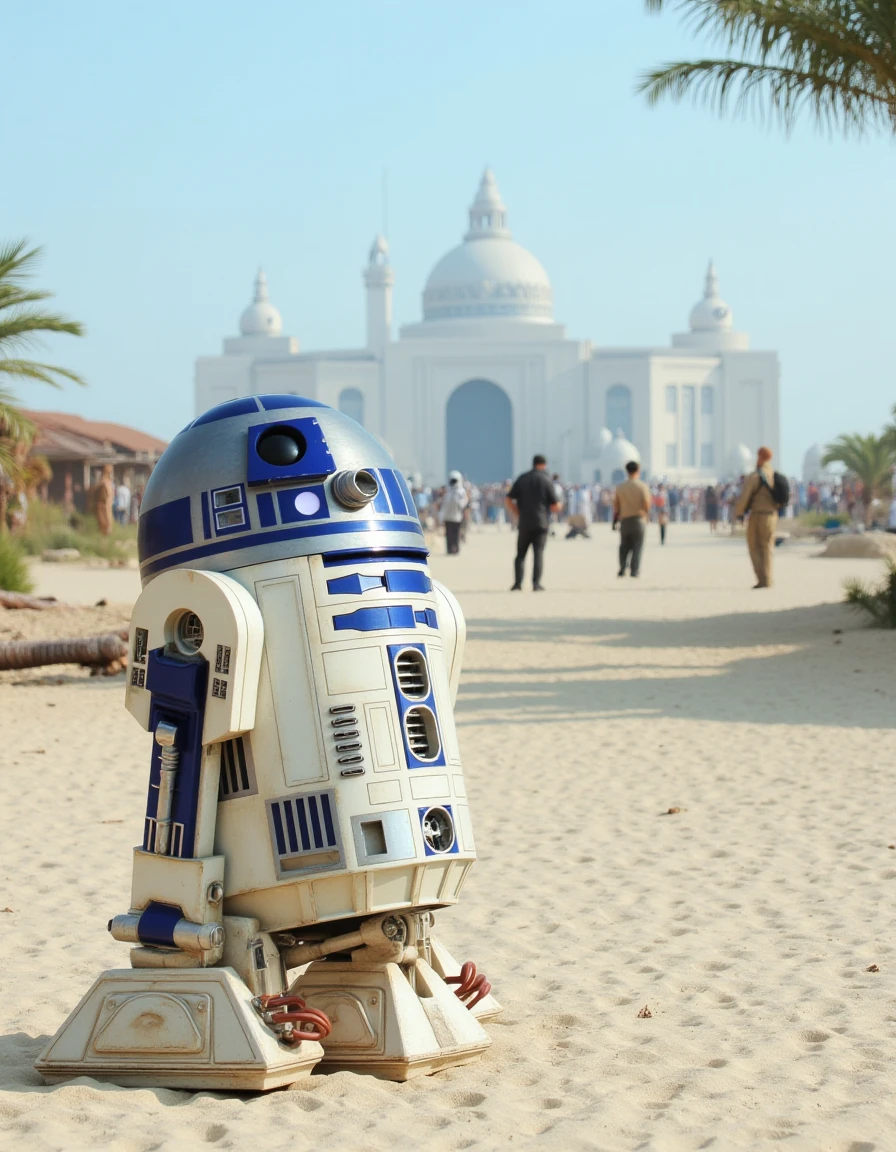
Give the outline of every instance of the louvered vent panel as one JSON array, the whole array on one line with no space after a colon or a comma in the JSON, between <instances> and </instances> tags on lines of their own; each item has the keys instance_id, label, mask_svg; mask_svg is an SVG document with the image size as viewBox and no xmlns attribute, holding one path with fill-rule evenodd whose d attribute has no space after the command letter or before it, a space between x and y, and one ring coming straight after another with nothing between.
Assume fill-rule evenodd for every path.
<instances>
[{"instance_id":1,"label":"louvered vent panel","mask_svg":"<svg viewBox=\"0 0 896 1152\"><path fill-rule=\"evenodd\" d=\"M332 869L343 866L341 845L336 814L335 795L332 791L303 794L268 802L275 852L281 869L293 871L307 867Z\"/></svg>"},{"instance_id":2,"label":"louvered vent panel","mask_svg":"<svg viewBox=\"0 0 896 1152\"><path fill-rule=\"evenodd\" d=\"M405 726L409 748L412 754L420 760L432 760L438 756L440 748L435 718L431 710L427 707L415 707L408 710L405 716Z\"/></svg>"},{"instance_id":3,"label":"louvered vent panel","mask_svg":"<svg viewBox=\"0 0 896 1152\"><path fill-rule=\"evenodd\" d=\"M398 654L395 663L396 673L400 689L404 695L410 699L425 699L429 694L429 680L426 659L422 653L414 649L406 649Z\"/></svg>"},{"instance_id":4,"label":"louvered vent panel","mask_svg":"<svg viewBox=\"0 0 896 1152\"><path fill-rule=\"evenodd\" d=\"M243 737L239 737L233 740L223 741L221 748L221 765L219 781L219 802L249 795L255 794L256 790L254 775Z\"/></svg>"}]
</instances>

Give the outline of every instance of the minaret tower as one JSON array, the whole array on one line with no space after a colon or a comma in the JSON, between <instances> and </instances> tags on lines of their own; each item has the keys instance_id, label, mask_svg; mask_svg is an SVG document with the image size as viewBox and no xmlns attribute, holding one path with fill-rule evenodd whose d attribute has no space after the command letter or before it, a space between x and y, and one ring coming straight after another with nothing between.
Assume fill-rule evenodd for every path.
<instances>
[{"instance_id":1,"label":"minaret tower","mask_svg":"<svg viewBox=\"0 0 896 1152\"><path fill-rule=\"evenodd\" d=\"M387 345L391 340L392 310L392 289L394 282L394 272L389 263L388 243L382 235L377 235L370 250L368 264L363 274L366 291L366 320L367 348L379 358L383 357Z\"/></svg>"}]
</instances>

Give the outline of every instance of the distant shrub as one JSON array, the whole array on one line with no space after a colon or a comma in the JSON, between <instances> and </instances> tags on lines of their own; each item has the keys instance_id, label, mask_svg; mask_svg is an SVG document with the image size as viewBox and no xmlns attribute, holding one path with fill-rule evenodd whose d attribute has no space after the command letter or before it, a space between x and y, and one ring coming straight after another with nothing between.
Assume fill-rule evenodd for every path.
<instances>
[{"instance_id":1,"label":"distant shrub","mask_svg":"<svg viewBox=\"0 0 896 1152\"><path fill-rule=\"evenodd\" d=\"M846 525L850 523L850 516L846 513L836 513L814 512L803 512L796 518L799 524L807 528L825 528L830 524L835 522L840 525Z\"/></svg>"},{"instance_id":2,"label":"distant shrub","mask_svg":"<svg viewBox=\"0 0 896 1152\"><path fill-rule=\"evenodd\" d=\"M871 617L871 622L878 627L896 629L896 560L889 558L885 561L886 571L882 582L875 586L856 579L845 581L845 602L858 611L866 613Z\"/></svg>"},{"instance_id":3,"label":"distant shrub","mask_svg":"<svg viewBox=\"0 0 896 1152\"><path fill-rule=\"evenodd\" d=\"M94 517L74 512L68 513L59 505L33 501L29 504L26 528L15 536L24 552L31 556L39 557L45 550L76 549L84 555L120 561L136 550L136 525L120 526L114 523L109 537L99 533Z\"/></svg>"},{"instance_id":4,"label":"distant shrub","mask_svg":"<svg viewBox=\"0 0 896 1152\"><path fill-rule=\"evenodd\" d=\"M27 593L33 591L33 584L30 579L26 558L23 550L13 538L7 535L0 535L0 589L11 592Z\"/></svg>"}]
</instances>

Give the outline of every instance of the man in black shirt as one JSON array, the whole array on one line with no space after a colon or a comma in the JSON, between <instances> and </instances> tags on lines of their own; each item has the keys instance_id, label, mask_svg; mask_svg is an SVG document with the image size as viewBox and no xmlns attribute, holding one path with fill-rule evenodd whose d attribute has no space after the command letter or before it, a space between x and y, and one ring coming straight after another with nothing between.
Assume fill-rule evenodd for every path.
<instances>
[{"instance_id":1,"label":"man in black shirt","mask_svg":"<svg viewBox=\"0 0 896 1152\"><path fill-rule=\"evenodd\" d=\"M548 533L551 513L559 511L561 506L556 497L554 486L546 470L546 458L537 454L533 459L533 468L516 479L506 497L505 503L512 516L518 517L518 543L515 561L515 580L511 590L521 590L526 555L531 545L533 552L533 590L538 591L544 590L541 583L544 549Z\"/></svg>"}]
</instances>

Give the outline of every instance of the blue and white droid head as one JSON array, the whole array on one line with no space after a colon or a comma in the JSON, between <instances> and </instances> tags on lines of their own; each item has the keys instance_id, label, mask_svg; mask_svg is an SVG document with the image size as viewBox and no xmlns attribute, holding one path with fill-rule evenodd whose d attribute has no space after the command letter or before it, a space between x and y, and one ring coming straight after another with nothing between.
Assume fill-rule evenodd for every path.
<instances>
[{"instance_id":1,"label":"blue and white droid head","mask_svg":"<svg viewBox=\"0 0 896 1152\"><path fill-rule=\"evenodd\" d=\"M266 561L344 550L388 550L421 559L425 554L422 531L406 480L380 442L345 414L318 402L289 394L242 397L211 409L187 426L165 450L146 487L139 521L138 546L143 584L165 570L184 567L221 572Z\"/></svg>"}]
</instances>

